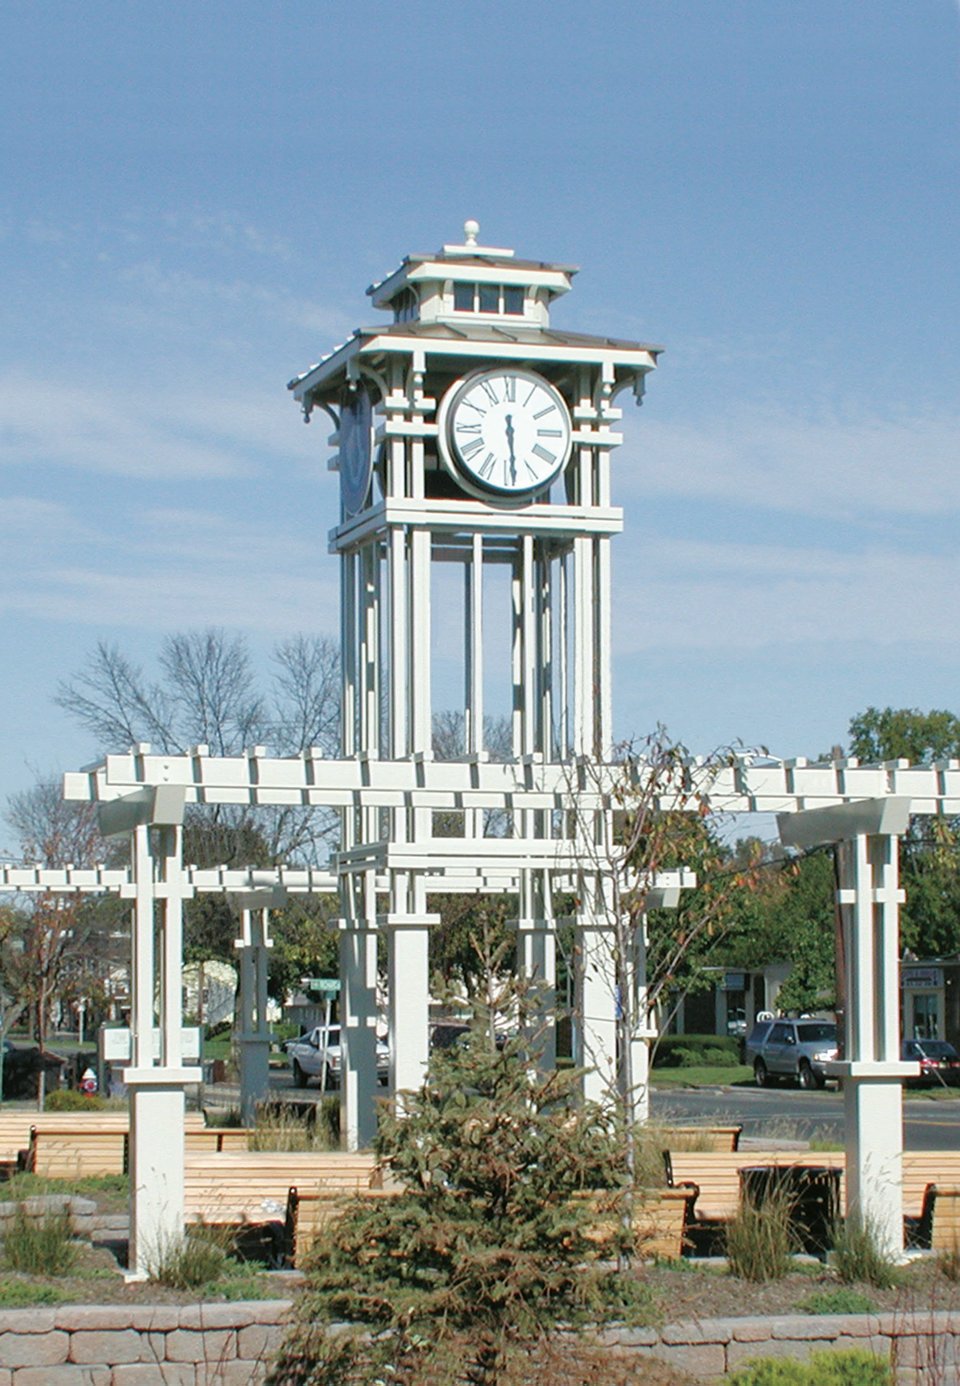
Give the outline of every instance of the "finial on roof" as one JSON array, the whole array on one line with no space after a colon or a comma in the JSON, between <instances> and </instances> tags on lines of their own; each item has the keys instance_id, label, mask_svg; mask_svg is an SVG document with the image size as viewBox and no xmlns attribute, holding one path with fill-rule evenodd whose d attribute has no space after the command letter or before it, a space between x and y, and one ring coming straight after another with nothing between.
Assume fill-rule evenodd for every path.
<instances>
[{"instance_id":1,"label":"finial on roof","mask_svg":"<svg viewBox=\"0 0 960 1386\"><path fill-rule=\"evenodd\" d=\"M470 218L464 222L464 243L459 245L444 245L442 254L452 256L460 256L502 258L511 258L515 255L512 249L484 246L478 244L478 237L480 228L479 223L476 219Z\"/></svg>"}]
</instances>

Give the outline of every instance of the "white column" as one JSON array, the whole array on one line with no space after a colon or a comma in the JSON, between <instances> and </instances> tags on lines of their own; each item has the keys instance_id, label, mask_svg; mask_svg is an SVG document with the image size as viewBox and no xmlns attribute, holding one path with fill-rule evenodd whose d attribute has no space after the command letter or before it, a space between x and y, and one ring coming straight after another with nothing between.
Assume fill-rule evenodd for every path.
<instances>
[{"instance_id":1,"label":"white column","mask_svg":"<svg viewBox=\"0 0 960 1386\"><path fill-rule=\"evenodd\" d=\"M635 1021L630 1041L633 1088L633 1110L637 1121L644 1122L649 1119L650 1106L649 1093L650 1044L657 1034L656 1028L651 1023L649 1012L646 963L647 949L646 916L642 916L634 931L633 952L630 969Z\"/></svg>"},{"instance_id":2,"label":"white column","mask_svg":"<svg viewBox=\"0 0 960 1386\"><path fill-rule=\"evenodd\" d=\"M347 904L347 916L341 920L340 953L341 1003L341 1137L348 1150L364 1149L372 1144L376 1131L377 1070L376 1062L377 986L377 928L375 874L372 869L356 874L345 874L341 879L341 898Z\"/></svg>"},{"instance_id":3,"label":"white column","mask_svg":"<svg viewBox=\"0 0 960 1386\"><path fill-rule=\"evenodd\" d=\"M371 1145L376 1134L377 1073L376 1068L376 990L377 934L375 929L344 927L340 937L341 1006L341 1137L348 1150L366 1149Z\"/></svg>"},{"instance_id":4,"label":"white column","mask_svg":"<svg viewBox=\"0 0 960 1386\"><path fill-rule=\"evenodd\" d=\"M144 1279L162 1256L182 1239L184 1228L183 1170L185 1086L201 1081L200 1069L183 1067L181 1052L182 1006L182 902L194 892L186 882L180 858L185 791L165 784L104 805L99 818L104 835L131 834L131 884L120 893L134 900L133 921L131 1008L131 1063L124 1075L130 1095L130 1222L129 1279ZM153 1042L159 1019L159 1060L154 1059Z\"/></svg>"},{"instance_id":5,"label":"white column","mask_svg":"<svg viewBox=\"0 0 960 1386\"><path fill-rule=\"evenodd\" d=\"M608 1103L616 1091L616 1049L618 1002L614 950L611 944L611 922L605 906L604 880L598 871L581 876L580 903L577 915L578 966L577 971L577 1023L574 1062L587 1069L583 1083L583 1096L590 1101Z\"/></svg>"},{"instance_id":6,"label":"white column","mask_svg":"<svg viewBox=\"0 0 960 1386\"><path fill-rule=\"evenodd\" d=\"M545 1073L556 1068L556 923L552 913L552 896L549 872L526 870L520 873L519 914L517 921L517 963L519 976L534 984L537 1003L533 1019L540 1049L538 1064Z\"/></svg>"},{"instance_id":7,"label":"white column","mask_svg":"<svg viewBox=\"0 0 960 1386\"><path fill-rule=\"evenodd\" d=\"M235 942L240 962L239 1023L236 1039L239 1049L241 1115L245 1125L255 1124L257 1104L269 1097L269 1059L270 1037L267 1014L268 959L272 941L269 936L269 908L279 908L286 900L286 892L263 890L233 896L233 903L241 911L241 935Z\"/></svg>"},{"instance_id":8,"label":"white column","mask_svg":"<svg viewBox=\"0 0 960 1386\"><path fill-rule=\"evenodd\" d=\"M845 1052L842 1060L828 1066L828 1073L843 1080L846 1137L846 1213L864 1219L872 1228L882 1249L893 1256L903 1251L902 1164L902 1081L917 1072L918 1065L900 1061L898 956L898 917L903 895L897 880L898 840L908 825L910 800L892 797L779 816L781 838L785 844L805 848L827 842L839 843L840 887L838 891L846 951Z\"/></svg>"},{"instance_id":9,"label":"white column","mask_svg":"<svg viewBox=\"0 0 960 1386\"><path fill-rule=\"evenodd\" d=\"M390 1086L398 1101L398 1109L402 1110L401 1092L418 1090L424 1081L429 1055L429 929L439 921L439 916L425 913L421 915L388 915L383 922L387 930L389 989Z\"/></svg>"}]
</instances>

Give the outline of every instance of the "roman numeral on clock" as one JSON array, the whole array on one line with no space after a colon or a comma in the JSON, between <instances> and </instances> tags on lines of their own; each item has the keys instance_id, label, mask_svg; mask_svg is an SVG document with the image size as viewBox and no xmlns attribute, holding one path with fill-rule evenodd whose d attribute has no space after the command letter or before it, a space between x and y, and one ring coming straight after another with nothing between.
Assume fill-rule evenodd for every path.
<instances>
[{"instance_id":1,"label":"roman numeral on clock","mask_svg":"<svg viewBox=\"0 0 960 1386\"><path fill-rule=\"evenodd\" d=\"M482 439L473 439L468 443L464 444L460 449L461 455L464 459L470 459L478 452L483 449L484 445Z\"/></svg>"},{"instance_id":2,"label":"roman numeral on clock","mask_svg":"<svg viewBox=\"0 0 960 1386\"><path fill-rule=\"evenodd\" d=\"M489 479L492 473L496 460L494 453L489 453L479 469L479 475L484 479Z\"/></svg>"},{"instance_id":3,"label":"roman numeral on clock","mask_svg":"<svg viewBox=\"0 0 960 1386\"><path fill-rule=\"evenodd\" d=\"M542 460L551 464L555 462L557 455L538 444L531 449L533 455L538 457Z\"/></svg>"},{"instance_id":4,"label":"roman numeral on clock","mask_svg":"<svg viewBox=\"0 0 960 1386\"><path fill-rule=\"evenodd\" d=\"M495 404L499 402L499 398L490 381L488 380L480 380L481 387L491 403Z\"/></svg>"}]
</instances>

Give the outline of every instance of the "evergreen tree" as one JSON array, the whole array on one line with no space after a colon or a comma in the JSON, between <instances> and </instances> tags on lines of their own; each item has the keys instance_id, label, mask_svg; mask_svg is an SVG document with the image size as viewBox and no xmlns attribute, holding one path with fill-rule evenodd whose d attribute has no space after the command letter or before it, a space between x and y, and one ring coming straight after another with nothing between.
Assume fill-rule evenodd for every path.
<instances>
[{"instance_id":1,"label":"evergreen tree","mask_svg":"<svg viewBox=\"0 0 960 1386\"><path fill-rule=\"evenodd\" d=\"M576 1377L564 1377L557 1358L580 1359L590 1345L559 1330L613 1319L641 1318L649 1306L643 1283L609 1262L610 1244L601 1246L587 1234L597 1213L581 1192L624 1185L623 1145L610 1112L577 1102L575 1071L542 1073L536 1068L536 1043L524 1029L535 1010L531 991L510 981L477 1004L469 1036L463 1044L433 1053L426 1082L418 1093L400 1094L401 1112L384 1107L376 1149L406 1191L389 1199L357 1201L314 1252L298 1322L269 1378L273 1386L345 1386L349 1383L497 1383L542 1381L547 1359L557 1380L584 1380L582 1360ZM520 1030L504 1042L496 1026L509 1011ZM604 1373L602 1355L590 1367L591 1381L624 1380Z\"/></svg>"}]
</instances>

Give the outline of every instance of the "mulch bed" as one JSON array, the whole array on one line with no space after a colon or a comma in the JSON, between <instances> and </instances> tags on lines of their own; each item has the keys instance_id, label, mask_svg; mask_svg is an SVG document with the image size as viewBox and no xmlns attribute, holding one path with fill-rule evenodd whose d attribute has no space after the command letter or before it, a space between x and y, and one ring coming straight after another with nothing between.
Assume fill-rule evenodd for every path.
<instances>
[{"instance_id":1,"label":"mulch bed","mask_svg":"<svg viewBox=\"0 0 960 1386\"><path fill-rule=\"evenodd\" d=\"M933 1258L915 1262L899 1270L897 1286L883 1291L866 1284L842 1285L835 1273L820 1264L801 1266L780 1280L757 1284L734 1277L722 1266L699 1266L694 1262L682 1263L681 1270L670 1266L655 1266L638 1271L656 1292L666 1322L694 1321L715 1318L758 1316L780 1317L812 1312L803 1304L811 1295L849 1291L869 1299L875 1312L906 1312L941 1310L960 1311L960 1284L944 1275Z\"/></svg>"}]
</instances>

